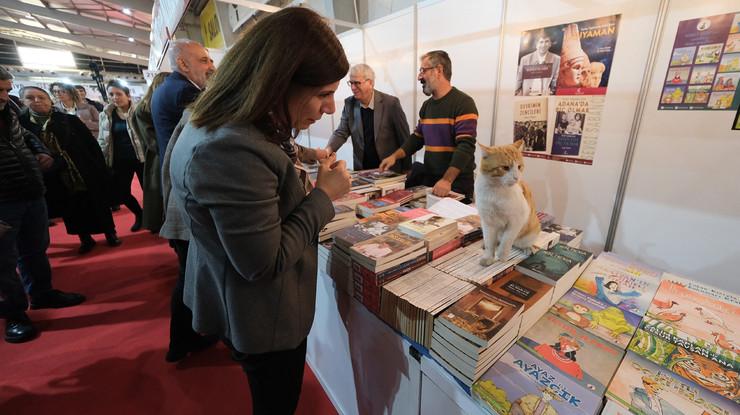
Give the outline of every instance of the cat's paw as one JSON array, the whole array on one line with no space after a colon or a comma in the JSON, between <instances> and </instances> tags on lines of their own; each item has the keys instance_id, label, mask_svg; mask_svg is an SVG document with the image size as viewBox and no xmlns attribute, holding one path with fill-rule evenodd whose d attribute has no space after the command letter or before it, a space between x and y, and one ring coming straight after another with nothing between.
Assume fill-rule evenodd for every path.
<instances>
[{"instance_id":1,"label":"cat's paw","mask_svg":"<svg viewBox=\"0 0 740 415\"><path fill-rule=\"evenodd\" d=\"M492 265L495 261L496 263L496 259L489 257L488 257L485 256L480 259L479 264L482 266L487 266Z\"/></svg>"},{"instance_id":2,"label":"cat's paw","mask_svg":"<svg viewBox=\"0 0 740 415\"><path fill-rule=\"evenodd\" d=\"M533 250L531 246L530 247L524 248L521 249L525 256L530 256L533 252Z\"/></svg>"}]
</instances>

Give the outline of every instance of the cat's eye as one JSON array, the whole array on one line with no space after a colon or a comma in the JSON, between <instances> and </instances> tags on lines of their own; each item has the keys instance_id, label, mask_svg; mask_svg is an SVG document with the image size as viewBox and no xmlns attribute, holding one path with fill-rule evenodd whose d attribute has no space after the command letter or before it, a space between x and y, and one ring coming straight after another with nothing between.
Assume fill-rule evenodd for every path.
<instances>
[{"instance_id":1,"label":"cat's eye","mask_svg":"<svg viewBox=\"0 0 740 415\"><path fill-rule=\"evenodd\" d=\"M510 170L510 166L503 166L504 171L508 171Z\"/></svg>"}]
</instances>

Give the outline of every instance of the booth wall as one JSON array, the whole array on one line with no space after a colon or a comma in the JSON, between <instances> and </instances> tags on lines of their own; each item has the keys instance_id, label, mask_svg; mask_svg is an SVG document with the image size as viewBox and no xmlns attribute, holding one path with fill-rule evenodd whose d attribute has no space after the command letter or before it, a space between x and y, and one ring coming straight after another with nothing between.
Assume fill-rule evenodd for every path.
<instances>
[{"instance_id":1,"label":"booth wall","mask_svg":"<svg viewBox=\"0 0 740 415\"><path fill-rule=\"evenodd\" d=\"M696 2L685 0L675 0L670 3L658 49L655 68L651 79L622 210L617 229L614 251L666 270L736 292L740 292L740 245L735 237L740 234L740 164L737 159L740 149L740 131L730 131L734 116L733 111L657 111L663 83L679 21L740 11L740 1L722 1Z\"/></svg>"}]
</instances>

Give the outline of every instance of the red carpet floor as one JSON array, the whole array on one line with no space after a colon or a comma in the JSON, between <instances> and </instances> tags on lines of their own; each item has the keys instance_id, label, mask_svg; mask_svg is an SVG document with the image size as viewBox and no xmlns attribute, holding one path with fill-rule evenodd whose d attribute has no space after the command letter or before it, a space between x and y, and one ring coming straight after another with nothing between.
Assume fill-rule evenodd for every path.
<instances>
[{"instance_id":1,"label":"red carpet floor","mask_svg":"<svg viewBox=\"0 0 740 415\"><path fill-rule=\"evenodd\" d=\"M66 234L62 221L50 228L51 246L48 252L52 264L54 288L86 294L89 299L80 306L58 310L33 310L28 313L41 332L40 337L30 343L10 344L0 340L0 415L126 414L251 414L251 400L246 378L238 365L230 360L228 350L222 345L189 357L176 365L165 363L164 358L168 343L169 301L177 270L176 257L165 241L146 231L128 232L134 217L124 206L114 216L123 244L116 248L107 247L101 234L96 236L98 244L92 252L82 256L77 254L78 240ZM307 365L297 414L337 414L335 409Z\"/></svg>"}]
</instances>

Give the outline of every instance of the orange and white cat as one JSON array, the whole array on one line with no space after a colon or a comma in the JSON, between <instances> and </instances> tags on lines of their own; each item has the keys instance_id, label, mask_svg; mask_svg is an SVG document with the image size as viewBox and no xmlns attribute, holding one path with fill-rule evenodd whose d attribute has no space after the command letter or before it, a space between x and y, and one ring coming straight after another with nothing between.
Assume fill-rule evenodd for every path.
<instances>
[{"instance_id":1,"label":"orange and white cat","mask_svg":"<svg viewBox=\"0 0 740 415\"><path fill-rule=\"evenodd\" d=\"M479 144L483 151L480 167L480 172L475 182L476 205L480 215L485 247L484 255L480 261L481 265L487 266L499 260L507 260L513 245L529 254L540 232L540 224L538 220L531 191L521 178L524 165L521 150L524 144L523 140L517 140L514 144L491 147Z\"/></svg>"}]
</instances>

